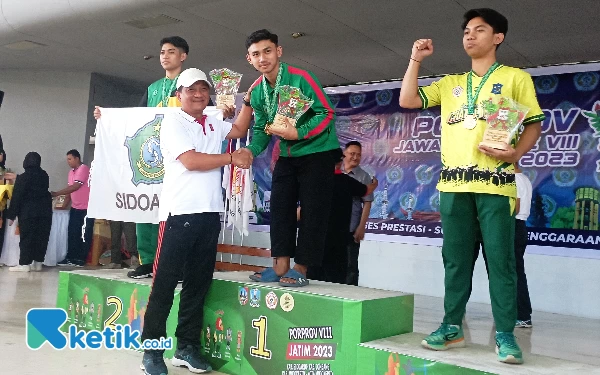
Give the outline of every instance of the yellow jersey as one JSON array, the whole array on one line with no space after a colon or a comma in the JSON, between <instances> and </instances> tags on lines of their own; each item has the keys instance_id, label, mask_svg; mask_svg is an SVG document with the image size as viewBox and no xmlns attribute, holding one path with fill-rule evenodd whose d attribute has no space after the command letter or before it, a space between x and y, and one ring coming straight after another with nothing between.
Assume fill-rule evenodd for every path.
<instances>
[{"instance_id":1,"label":"yellow jersey","mask_svg":"<svg viewBox=\"0 0 600 375\"><path fill-rule=\"evenodd\" d=\"M529 74L517 68L499 65L489 76L476 99L475 114L478 123L474 129L467 129L463 124L468 112L467 103L467 81L468 73L448 75L426 87L420 87L418 91L421 99L423 109L441 105L441 159L442 165L437 190L444 192L463 192L482 193L502 195L516 198L516 186L513 165L488 156L477 149L487 125L483 113L483 103L494 96L510 98L529 108L522 125L527 125L544 120L545 117L538 103L533 82ZM472 73L472 89L475 93L483 78ZM512 140L513 147L516 143L518 134Z\"/></svg>"}]
</instances>

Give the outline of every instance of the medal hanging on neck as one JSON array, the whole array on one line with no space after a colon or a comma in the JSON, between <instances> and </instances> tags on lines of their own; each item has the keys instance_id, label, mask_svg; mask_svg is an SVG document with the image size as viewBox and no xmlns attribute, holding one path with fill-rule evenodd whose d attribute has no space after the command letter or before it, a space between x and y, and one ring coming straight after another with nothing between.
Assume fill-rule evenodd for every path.
<instances>
[{"instance_id":1,"label":"medal hanging on neck","mask_svg":"<svg viewBox=\"0 0 600 375\"><path fill-rule=\"evenodd\" d=\"M166 76L163 80L162 93L162 99L161 101L162 107L168 107L168 105L171 94L175 88L176 83L179 75L177 75L172 81L169 88L168 87L168 91L166 91L167 87L166 82L170 79Z\"/></svg>"},{"instance_id":2,"label":"medal hanging on neck","mask_svg":"<svg viewBox=\"0 0 600 375\"><path fill-rule=\"evenodd\" d=\"M267 117L267 123L266 127L273 123L276 114L278 89L279 88L283 69L282 64L280 63L273 93L273 98L271 98L268 91L268 86L269 84L265 76L263 76L262 86L265 99L265 106Z\"/></svg>"},{"instance_id":3,"label":"medal hanging on neck","mask_svg":"<svg viewBox=\"0 0 600 375\"><path fill-rule=\"evenodd\" d=\"M475 113L476 102L478 98L480 92L483 87L490 76L500 65L495 61L482 78L481 81L474 94L472 88L472 81L473 73L472 69L468 74L467 79L467 114L463 122L464 128L471 130L477 126L477 116Z\"/></svg>"}]
</instances>

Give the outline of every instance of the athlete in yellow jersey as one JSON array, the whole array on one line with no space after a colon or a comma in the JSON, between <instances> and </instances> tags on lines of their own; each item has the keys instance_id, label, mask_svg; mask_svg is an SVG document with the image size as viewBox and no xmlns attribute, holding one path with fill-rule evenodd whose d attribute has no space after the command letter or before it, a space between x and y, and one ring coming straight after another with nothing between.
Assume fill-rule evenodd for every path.
<instances>
[{"instance_id":1,"label":"athlete in yellow jersey","mask_svg":"<svg viewBox=\"0 0 600 375\"><path fill-rule=\"evenodd\" d=\"M444 350L465 345L462 323L470 291L476 236L480 227L488 262L490 291L493 314L496 326L496 343L499 362L523 363L522 353L513 334L516 318L516 267L514 255L514 211L516 196L516 188L513 163L532 148L539 137L544 116L539 106L530 75L518 69L500 65L496 60L496 50L504 40L508 27L508 20L494 9L471 9L464 14L463 32L463 47L472 60L471 72L447 76L427 87L418 88L418 73L421 62L433 53L432 40L420 39L414 43L408 68L405 74L400 95L400 105L405 108L427 108L441 104L441 147L442 169L437 187L440 192L440 210L444 237L442 250L445 272L444 320L440 327L422 341L422 345L433 350ZM486 126L480 103L493 96L510 98L529 108L522 133L507 146L507 150L500 150L479 146Z\"/></svg>"}]
</instances>

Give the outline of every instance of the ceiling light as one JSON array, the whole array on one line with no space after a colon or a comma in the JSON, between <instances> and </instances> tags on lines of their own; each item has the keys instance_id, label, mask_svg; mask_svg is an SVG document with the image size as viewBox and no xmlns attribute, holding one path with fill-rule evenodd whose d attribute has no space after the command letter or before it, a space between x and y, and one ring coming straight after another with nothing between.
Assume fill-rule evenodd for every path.
<instances>
[{"instance_id":1,"label":"ceiling light","mask_svg":"<svg viewBox=\"0 0 600 375\"><path fill-rule=\"evenodd\" d=\"M45 44L24 40L25 41L21 41L4 45L4 47L9 49L16 50L30 50L35 48L47 46Z\"/></svg>"},{"instance_id":2,"label":"ceiling light","mask_svg":"<svg viewBox=\"0 0 600 375\"><path fill-rule=\"evenodd\" d=\"M306 34L302 32L295 32L290 35L295 39L305 36Z\"/></svg>"}]
</instances>

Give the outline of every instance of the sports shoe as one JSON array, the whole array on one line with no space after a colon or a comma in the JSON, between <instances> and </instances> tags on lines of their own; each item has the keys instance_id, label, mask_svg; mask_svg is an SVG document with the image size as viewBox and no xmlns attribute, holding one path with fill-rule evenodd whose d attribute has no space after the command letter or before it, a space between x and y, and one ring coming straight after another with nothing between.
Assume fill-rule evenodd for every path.
<instances>
[{"instance_id":1,"label":"sports shoe","mask_svg":"<svg viewBox=\"0 0 600 375\"><path fill-rule=\"evenodd\" d=\"M179 367L186 366L190 372L194 373L203 373L210 372L212 369L210 365L201 357L198 350L192 346L189 345L184 348L180 349L180 348L177 349L172 360L173 366Z\"/></svg>"},{"instance_id":2,"label":"sports shoe","mask_svg":"<svg viewBox=\"0 0 600 375\"><path fill-rule=\"evenodd\" d=\"M69 259L65 258L65 259L59 262L57 262L57 266L71 266L73 265Z\"/></svg>"},{"instance_id":3,"label":"sports shoe","mask_svg":"<svg viewBox=\"0 0 600 375\"><path fill-rule=\"evenodd\" d=\"M30 265L16 265L18 266L9 267L9 271L16 272L29 272L30 270Z\"/></svg>"},{"instance_id":4,"label":"sports shoe","mask_svg":"<svg viewBox=\"0 0 600 375\"><path fill-rule=\"evenodd\" d=\"M37 272L38 272L42 271L42 262L33 261L30 266L30 271Z\"/></svg>"},{"instance_id":5,"label":"sports shoe","mask_svg":"<svg viewBox=\"0 0 600 375\"><path fill-rule=\"evenodd\" d=\"M137 255L132 255L130 261L130 267L128 268L135 269L140 266L140 264L139 259Z\"/></svg>"},{"instance_id":6,"label":"sports shoe","mask_svg":"<svg viewBox=\"0 0 600 375\"><path fill-rule=\"evenodd\" d=\"M532 323L531 319L527 320L517 320L515 324L515 328L532 328Z\"/></svg>"},{"instance_id":7,"label":"sports shoe","mask_svg":"<svg viewBox=\"0 0 600 375\"><path fill-rule=\"evenodd\" d=\"M463 331L461 326L442 323L439 328L424 339L421 343L422 346L429 349L440 351L446 350L451 348L466 347Z\"/></svg>"},{"instance_id":8,"label":"sports shoe","mask_svg":"<svg viewBox=\"0 0 600 375\"><path fill-rule=\"evenodd\" d=\"M127 272L127 276L134 279L151 278L153 275L153 265L151 264L143 264L139 266L134 270Z\"/></svg>"},{"instance_id":9,"label":"sports shoe","mask_svg":"<svg viewBox=\"0 0 600 375\"><path fill-rule=\"evenodd\" d=\"M147 351L144 352L142 364L141 363L140 367L146 375L168 375L168 370L163 357L163 353L159 351Z\"/></svg>"},{"instance_id":10,"label":"sports shoe","mask_svg":"<svg viewBox=\"0 0 600 375\"><path fill-rule=\"evenodd\" d=\"M523 359L522 352L519 346L516 341L515 335L511 332L497 332L495 337L496 341L496 352L498 356L498 361L506 363L517 364L523 363Z\"/></svg>"}]
</instances>

